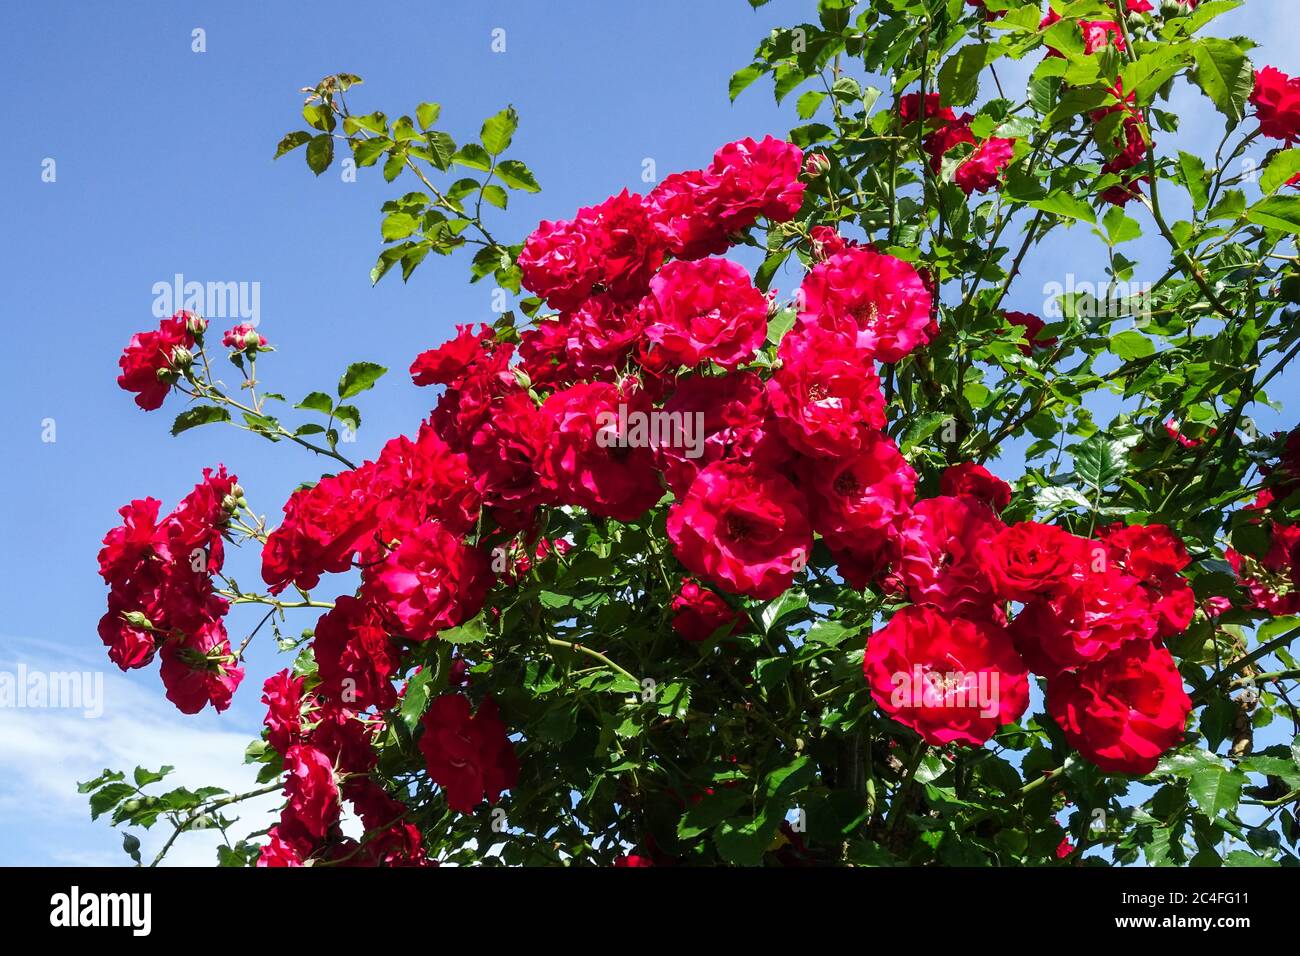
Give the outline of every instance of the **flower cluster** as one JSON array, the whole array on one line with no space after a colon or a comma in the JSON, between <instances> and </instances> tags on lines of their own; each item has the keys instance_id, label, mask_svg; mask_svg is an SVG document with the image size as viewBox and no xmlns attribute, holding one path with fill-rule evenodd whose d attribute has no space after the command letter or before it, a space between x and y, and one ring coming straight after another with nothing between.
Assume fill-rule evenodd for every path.
<instances>
[{"instance_id":1,"label":"flower cluster","mask_svg":"<svg viewBox=\"0 0 1300 956\"><path fill-rule=\"evenodd\" d=\"M935 93L926 94L923 101L920 93L911 93L899 100L899 122L905 131L918 122L923 123L925 132L922 143L935 175L941 173L947 153L963 145L972 147L953 169L953 181L967 195L977 192L983 193L1000 186L1002 174L1014 159L1015 139L994 136L978 140L972 129L974 117L968 113L957 116L950 107L941 105L940 95Z\"/></svg>"},{"instance_id":2,"label":"flower cluster","mask_svg":"<svg viewBox=\"0 0 1300 956\"><path fill-rule=\"evenodd\" d=\"M409 808L374 779L377 756L372 742L381 725L343 703L329 680L310 690L305 679L286 670L266 679L262 700L268 707L265 720L267 744L281 756L285 768L284 803L278 824L270 830L256 864L265 867L295 867L317 862L346 866L436 866L427 856L419 829L408 820ZM358 840L344 835L339 827L342 801L347 799L365 831ZM341 600L338 608L322 619L322 626L333 614L354 615L357 610Z\"/></svg>"},{"instance_id":3,"label":"flower cluster","mask_svg":"<svg viewBox=\"0 0 1300 956\"><path fill-rule=\"evenodd\" d=\"M1151 772L1159 755L1181 741L1191 704L1174 662L1161 640L1185 630L1195 610L1192 590L1180 573L1190 561L1182 544L1165 526L1111 526L1089 540L1055 526L1029 521L1006 526L997 515L1010 502L1010 488L979 466L963 466L944 473L939 497L918 501L901 524L891 578L911 603L868 640L864 669L874 697L883 710L934 744L983 743L1003 724L1016 721L1028 706L1027 671L1046 678L1048 709L1074 747L1105 771L1138 774ZM910 694L899 694L903 681L922 684ZM1009 605L1020 605L1012 619Z\"/></svg>"},{"instance_id":4,"label":"flower cluster","mask_svg":"<svg viewBox=\"0 0 1300 956\"><path fill-rule=\"evenodd\" d=\"M108 609L97 628L112 661L124 670L147 666L158 652L161 658L161 674L169 698L182 712L194 714L210 703L219 711L225 710L243 675L228 640L223 620L230 604L213 589L212 576L220 573L224 560L223 532L231 515L239 508L243 493L234 477L221 466L215 472L205 468L202 481L167 515L160 519L161 502L153 498L134 500L119 511L124 523L107 532L98 558L100 575L109 586Z\"/></svg>"}]
</instances>

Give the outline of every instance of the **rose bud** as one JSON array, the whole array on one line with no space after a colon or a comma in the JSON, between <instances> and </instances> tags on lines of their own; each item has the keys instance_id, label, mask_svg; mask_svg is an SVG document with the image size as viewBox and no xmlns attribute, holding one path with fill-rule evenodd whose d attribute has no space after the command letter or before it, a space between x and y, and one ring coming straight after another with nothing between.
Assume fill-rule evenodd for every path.
<instances>
[{"instance_id":1,"label":"rose bud","mask_svg":"<svg viewBox=\"0 0 1300 956\"><path fill-rule=\"evenodd\" d=\"M818 178L830 170L830 160L822 153L812 153L807 156L804 165L804 174L809 178Z\"/></svg>"}]
</instances>

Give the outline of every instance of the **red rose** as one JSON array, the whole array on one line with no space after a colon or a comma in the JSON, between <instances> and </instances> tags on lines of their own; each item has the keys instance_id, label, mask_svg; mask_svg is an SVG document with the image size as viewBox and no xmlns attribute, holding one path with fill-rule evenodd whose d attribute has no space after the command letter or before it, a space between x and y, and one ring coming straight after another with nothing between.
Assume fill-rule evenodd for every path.
<instances>
[{"instance_id":1,"label":"red rose","mask_svg":"<svg viewBox=\"0 0 1300 956\"><path fill-rule=\"evenodd\" d=\"M542 222L526 241L518 259L523 285L558 310L574 309L596 292L604 291L621 300L642 296L651 276L663 261L664 247L652 227L648 208L643 198L625 191L597 206L580 209L573 221Z\"/></svg>"},{"instance_id":2,"label":"red rose","mask_svg":"<svg viewBox=\"0 0 1300 956\"><path fill-rule=\"evenodd\" d=\"M567 339L565 349L565 366L579 379L613 381L631 357L644 331L644 314L634 303L623 302L607 295L596 295L588 299L566 318Z\"/></svg>"},{"instance_id":3,"label":"red rose","mask_svg":"<svg viewBox=\"0 0 1300 956\"><path fill-rule=\"evenodd\" d=\"M1000 599L1022 602L1029 602L1041 596L1059 595L1068 589L1070 579L1079 575L1089 567L1091 544L1085 539L1074 535L1056 526L1027 521L1006 528L987 542L984 553L989 575Z\"/></svg>"},{"instance_id":4,"label":"red rose","mask_svg":"<svg viewBox=\"0 0 1300 956\"><path fill-rule=\"evenodd\" d=\"M1069 580L1060 595L1049 599L1041 598L1028 603L1011 624L1011 632L1021 653L1035 672L1048 676L1062 669L1075 667L1101 659L1130 641L1149 642L1156 638L1158 618L1140 581L1111 566L1102 571L1090 571L1079 578Z\"/></svg>"},{"instance_id":5,"label":"red rose","mask_svg":"<svg viewBox=\"0 0 1300 956\"><path fill-rule=\"evenodd\" d=\"M992 474L982 466L972 462L966 462L946 469L940 478L940 491L942 495L955 496L967 495L983 501L998 512L1003 511L1010 502L1012 491L1008 484Z\"/></svg>"},{"instance_id":6,"label":"red rose","mask_svg":"<svg viewBox=\"0 0 1300 956\"><path fill-rule=\"evenodd\" d=\"M207 623L191 636L163 643L161 651L161 676L166 689L166 697L183 713L196 714L210 703L218 713L227 709L244 673L230 646L224 626L219 619Z\"/></svg>"},{"instance_id":7,"label":"red rose","mask_svg":"<svg viewBox=\"0 0 1300 956\"><path fill-rule=\"evenodd\" d=\"M806 186L798 180L804 154L793 144L767 136L760 142L748 138L725 145L716 152L707 173L715 185L710 200L711 211L728 234L734 234L750 227L760 214L774 222L787 222L798 213Z\"/></svg>"},{"instance_id":8,"label":"red rose","mask_svg":"<svg viewBox=\"0 0 1300 956\"><path fill-rule=\"evenodd\" d=\"M649 296L641 303L646 336L660 347L670 363L693 367L710 360L729 370L750 361L766 339L767 299L753 286L748 271L730 260L710 258L691 262L671 262L651 280Z\"/></svg>"},{"instance_id":9,"label":"red rose","mask_svg":"<svg viewBox=\"0 0 1300 956\"><path fill-rule=\"evenodd\" d=\"M664 405L663 412L682 425L682 433L655 445L657 462L675 496L683 497L700 469L717 460L736 459L778 468L791 458L792 452L779 434L771 414L764 383L756 373L744 371L722 376L695 376L682 379Z\"/></svg>"},{"instance_id":10,"label":"red rose","mask_svg":"<svg viewBox=\"0 0 1300 956\"><path fill-rule=\"evenodd\" d=\"M303 729L302 716L304 678L295 676L286 668L265 680L261 701L269 707L264 722L267 729L267 740L271 747L282 754L286 753L292 744L300 742ZM319 649L319 641L315 646Z\"/></svg>"},{"instance_id":11,"label":"red rose","mask_svg":"<svg viewBox=\"0 0 1300 956\"><path fill-rule=\"evenodd\" d=\"M1036 315L1013 311L1003 312L1003 317L1010 325L1023 328L1025 343L1019 346L1021 352L1025 355L1032 355L1035 349L1055 347L1059 341L1054 337L1044 338L1040 336L1045 326L1044 321Z\"/></svg>"},{"instance_id":12,"label":"red rose","mask_svg":"<svg viewBox=\"0 0 1300 956\"><path fill-rule=\"evenodd\" d=\"M267 340L259 334L251 324L241 323L224 332L222 341L223 346L238 351L256 352L267 347Z\"/></svg>"},{"instance_id":13,"label":"red rose","mask_svg":"<svg viewBox=\"0 0 1300 956\"><path fill-rule=\"evenodd\" d=\"M675 258L686 261L723 253L731 246L731 240L727 230L712 214L715 183L703 169L668 175L646 198L656 232Z\"/></svg>"},{"instance_id":14,"label":"red rose","mask_svg":"<svg viewBox=\"0 0 1300 956\"><path fill-rule=\"evenodd\" d=\"M179 377L177 362L178 356L183 356L196 342L190 327L192 316L185 312L178 312L171 317L162 321L158 330L138 333L132 337L119 360L122 371L116 382L124 390L136 393L135 402L143 410L154 410L161 406L172 386Z\"/></svg>"},{"instance_id":15,"label":"red rose","mask_svg":"<svg viewBox=\"0 0 1300 956\"><path fill-rule=\"evenodd\" d=\"M808 496L812 529L822 535L831 550L864 550L870 542L888 533L910 513L915 496L916 475L889 437L877 431L866 431L859 450L845 458L805 460L801 464L802 485Z\"/></svg>"},{"instance_id":16,"label":"red rose","mask_svg":"<svg viewBox=\"0 0 1300 956\"><path fill-rule=\"evenodd\" d=\"M398 655L389 638L381 610L346 594L336 599L335 606L317 621L313 645L321 683L317 690L342 704L360 710L372 707L385 711L394 705L396 697L391 678L397 662Z\"/></svg>"},{"instance_id":17,"label":"red rose","mask_svg":"<svg viewBox=\"0 0 1300 956\"><path fill-rule=\"evenodd\" d=\"M315 747L305 744L297 744L290 747L285 755L286 780L285 789L287 803L283 811L282 826L287 822L298 825L313 838L320 841L339 818L339 794L332 763L327 755Z\"/></svg>"},{"instance_id":18,"label":"red rose","mask_svg":"<svg viewBox=\"0 0 1300 956\"><path fill-rule=\"evenodd\" d=\"M920 500L902 526L899 539L898 578L913 602L933 605L946 613L984 620L990 617L997 597L985 569L983 558L984 545L1002 530L1003 524L986 505L970 497L945 497Z\"/></svg>"},{"instance_id":19,"label":"red rose","mask_svg":"<svg viewBox=\"0 0 1300 956\"><path fill-rule=\"evenodd\" d=\"M973 116L968 113L955 118L950 122L937 128L924 137L921 145L929 157L931 170L937 175L942 169L944 155L953 149L963 144L976 145L976 139L971 128Z\"/></svg>"},{"instance_id":20,"label":"red rose","mask_svg":"<svg viewBox=\"0 0 1300 956\"><path fill-rule=\"evenodd\" d=\"M782 364L767 382L768 398L782 436L797 450L811 456L840 457L851 455L862 447L866 431L885 427L885 404L870 356L849 334L807 325L784 336L778 351Z\"/></svg>"},{"instance_id":21,"label":"red rose","mask_svg":"<svg viewBox=\"0 0 1300 956\"><path fill-rule=\"evenodd\" d=\"M615 859L612 865L617 868L631 868L654 867L653 861L648 857L632 854L627 855L621 855Z\"/></svg>"},{"instance_id":22,"label":"red rose","mask_svg":"<svg viewBox=\"0 0 1300 956\"><path fill-rule=\"evenodd\" d=\"M896 362L929 340L925 330L930 323L931 296L914 267L898 259L863 248L853 248L833 256L814 266L804 280L800 291L801 307L798 318L800 323L853 333L859 347L867 350L882 362Z\"/></svg>"},{"instance_id":23,"label":"red rose","mask_svg":"<svg viewBox=\"0 0 1300 956\"><path fill-rule=\"evenodd\" d=\"M826 226L815 226L810 231L811 247L814 259L819 262L859 245L855 242L844 238L834 227Z\"/></svg>"},{"instance_id":24,"label":"red rose","mask_svg":"<svg viewBox=\"0 0 1300 956\"><path fill-rule=\"evenodd\" d=\"M766 600L776 597L788 589L796 573L805 567L813 544L802 495L786 478L747 463L725 461L713 463L699 473L685 497L670 508L666 527L678 559L690 572L704 577L729 592Z\"/></svg>"},{"instance_id":25,"label":"red rose","mask_svg":"<svg viewBox=\"0 0 1300 956\"><path fill-rule=\"evenodd\" d=\"M267 843L261 847L255 866L275 868L280 867L301 867L313 849L310 839L293 839L285 835L285 828L276 825L267 832Z\"/></svg>"},{"instance_id":26,"label":"red rose","mask_svg":"<svg viewBox=\"0 0 1300 956\"><path fill-rule=\"evenodd\" d=\"M922 120L936 119L945 124L955 122L956 117L950 107L941 106L941 96L937 93L927 93L924 99L924 106L921 105L921 94L917 92L904 95L900 98L898 111L900 124L905 127Z\"/></svg>"},{"instance_id":27,"label":"red rose","mask_svg":"<svg viewBox=\"0 0 1300 956\"><path fill-rule=\"evenodd\" d=\"M1300 78L1293 78L1271 66L1267 66L1256 73L1255 84L1249 100L1256 108L1256 115L1260 123L1260 130L1265 136L1285 141L1289 146L1300 138Z\"/></svg>"},{"instance_id":28,"label":"red rose","mask_svg":"<svg viewBox=\"0 0 1300 956\"><path fill-rule=\"evenodd\" d=\"M1126 571L1141 580L1158 617L1160 636L1168 637L1181 632L1190 624L1195 608L1195 599L1189 583L1179 573L1189 565L1191 560L1182 541L1165 525L1127 526L1118 523L1098 532L1113 559Z\"/></svg>"},{"instance_id":29,"label":"red rose","mask_svg":"<svg viewBox=\"0 0 1300 956\"><path fill-rule=\"evenodd\" d=\"M734 609L715 593L699 586L697 582L685 578L670 604L674 613L672 628L686 640L694 642L703 641L725 628L728 636L740 630L749 621L744 614Z\"/></svg>"},{"instance_id":30,"label":"red rose","mask_svg":"<svg viewBox=\"0 0 1300 956\"><path fill-rule=\"evenodd\" d=\"M535 469L549 438L549 422L528 393L520 391L508 395L501 400L493 417L474 433L467 455L479 493L499 526L507 530L524 529L535 520L537 507L550 499Z\"/></svg>"},{"instance_id":31,"label":"red rose","mask_svg":"<svg viewBox=\"0 0 1300 956\"><path fill-rule=\"evenodd\" d=\"M552 394L542 406L542 413L548 420L549 439L539 464L542 481L563 503L586 508L594 513L626 522L635 520L657 503L663 492L654 468L654 457L648 438L642 442L633 432L636 422L649 422L653 409L646 395L630 381L621 385L606 383L578 384ZM619 432L620 421L630 425L625 434Z\"/></svg>"},{"instance_id":32,"label":"red rose","mask_svg":"<svg viewBox=\"0 0 1300 956\"><path fill-rule=\"evenodd\" d=\"M1015 140L1011 139L994 137L981 142L970 156L956 168L954 175L954 181L967 196L974 192L985 192L999 185L1001 174L1013 159Z\"/></svg>"},{"instance_id":33,"label":"red rose","mask_svg":"<svg viewBox=\"0 0 1300 956\"><path fill-rule=\"evenodd\" d=\"M1144 775L1156 768L1160 755L1181 743L1191 703L1170 652L1145 641L1130 641L1101 660L1072 671L1066 671L1048 680L1047 709L1053 720L1059 725L1069 743L1104 772Z\"/></svg>"},{"instance_id":34,"label":"red rose","mask_svg":"<svg viewBox=\"0 0 1300 956\"><path fill-rule=\"evenodd\" d=\"M487 325L480 325L477 333L471 325L457 325L457 335L440 346L419 354L410 367L410 373L415 386L425 386L437 384L449 385L458 380L482 353L484 342L494 337L494 331Z\"/></svg>"},{"instance_id":35,"label":"red rose","mask_svg":"<svg viewBox=\"0 0 1300 956\"><path fill-rule=\"evenodd\" d=\"M485 798L491 805L499 799L502 791L511 789L518 780L519 764L505 727L499 718L496 704L490 697L483 700L476 715L471 716L469 699L459 694L446 694L433 699L421 720L424 730L418 745L425 759L430 779L442 788L449 808L462 813L471 813Z\"/></svg>"},{"instance_id":36,"label":"red rose","mask_svg":"<svg viewBox=\"0 0 1300 956\"><path fill-rule=\"evenodd\" d=\"M568 358L569 328L569 317L556 320L540 320L535 327L523 331L520 336L519 353L521 358L520 367L529 377L532 386L538 389L561 387L572 383L578 379L578 373L572 367Z\"/></svg>"},{"instance_id":37,"label":"red rose","mask_svg":"<svg viewBox=\"0 0 1300 956\"><path fill-rule=\"evenodd\" d=\"M1006 632L996 626L952 617L928 606L909 606L894 614L886 626L869 637L864 658L864 673L876 704L893 719L919 733L928 744L944 746L954 743L982 745L1003 725L1017 722L1029 704L1027 672Z\"/></svg>"},{"instance_id":38,"label":"red rose","mask_svg":"<svg viewBox=\"0 0 1300 956\"><path fill-rule=\"evenodd\" d=\"M442 630L456 626L473 617L481 610L492 581L488 560L481 550L468 546L435 521L415 528L380 564L367 567L363 572L361 593L364 599L382 607L402 628L406 637L416 640L432 640Z\"/></svg>"}]
</instances>

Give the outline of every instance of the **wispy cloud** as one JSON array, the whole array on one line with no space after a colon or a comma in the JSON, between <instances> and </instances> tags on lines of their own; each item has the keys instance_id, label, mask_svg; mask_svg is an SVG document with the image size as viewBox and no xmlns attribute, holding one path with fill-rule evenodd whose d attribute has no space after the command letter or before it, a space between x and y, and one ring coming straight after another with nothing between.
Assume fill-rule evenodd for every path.
<instances>
[{"instance_id":1,"label":"wispy cloud","mask_svg":"<svg viewBox=\"0 0 1300 956\"><path fill-rule=\"evenodd\" d=\"M131 862L121 849L122 833L110 827L106 818L90 822L87 798L76 792L76 783L96 777L105 767L130 771L137 765L155 769L170 762L177 769L164 783L170 786L219 786L236 793L256 788L253 769L243 764L243 750L259 730L210 717L189 718L175 710L160 694L131 681L103 661L45 642L5 637L0 648L0 670L13 672L21 662L31 671L98 671L103 673L103 716L92 720L76 709L0 709L0 830L7 838L0 850L0 864L55 865L123 865ZM167 857L172 865L213 865L220 834L211 832L183 834ZM231 835L233 839L269 825L278 798L272 794L232 808L241 818ZM172 832L164 820L148 831L135 829L147 862Z\"/></svg>"}]
</instances>

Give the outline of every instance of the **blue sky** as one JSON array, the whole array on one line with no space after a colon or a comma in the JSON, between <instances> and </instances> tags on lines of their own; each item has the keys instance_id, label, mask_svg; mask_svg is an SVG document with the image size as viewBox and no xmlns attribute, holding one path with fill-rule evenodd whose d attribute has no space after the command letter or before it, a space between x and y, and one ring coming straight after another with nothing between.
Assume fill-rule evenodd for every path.
<instances>
[{"instance_id":1,"label":"blue sky","mask_svg":"<svg viewBox=\"0 0 1300 956\"><path fill-rule=\"evenodd\" d=\"M731 105L726 82L770 28L812 17L812 0L776 0L756 13L742 0L661 0L649 4L587 0L390 3L368 10L329 0L304 8L256 2L102 4L64 0L56 4L6 4L0 14L0 57L6 65L9 145L0 155L4 226L0 233L6 347L1 354L7 465L0 472L0 495L7 504L0 553L0 668L105 669L95 628L106 596L94 566L100 540L125 501L153 494L170 509L207 467L223 462L241 478L251 504L274 522L288 491L323 468L308 452L217 426L168 437L176 399L155 413L142 413L115 384L117 356L132 333L154 325L152 286L180 272L192 280L261 283L261 330L280 350L259 369L266 387L293 397L333 386L347 362L370 359L393 369L360 403L365 422L350 457L370 457L387 437L412 430L429 409L430 393L412 387L404 371L415 353L445 339L455 324L490 318L491 284L467 285L465 259L427 260L406 287L393 275L372 289L367 275L379 248L379 205L402 190L371 169L344 183L335 170L313 178L299 154L271 162L280 135L299 126L300 88L341 69L366 79L348 98L354 111L408 112L425 99L443 104L442 125L461 141L477 133L483 118L512 103L523 117L511 154L528 162L544 189L539 195L515 194L493 232L521 238L542 218L557 218L624 188L642 189L642 163L653 158L660 174L705 164L717 146L746 135L781 134L795 123L792 100L778 110L763 80ZM227 714L183 718L164 701L155 668L105 676L105 715L96 722L65 713L0 711L0 862L120 863L120 835L89 818L71 783L111 766L175 762L185 783L248 786L239 753L261 724L260 681L284 664L266 642L254 646L245 683ZM1042 283L1070 272L1100 280L1100 265L1077 249L1096 242L1081 233L1033 254L1008 306L1040 312ZM1253 0L1217 31L1250 33L1264 44L1255 61L1300 73L1300 51L1291 32L1275 28L1291 12L1282 0ZM1209 122L1184 128L1182 138L1199 148L1220 128L1202 100L1194 105ZM256 580L257 555L250 552L228 559L239 579ZM210 843L182 840L182 860L211 861ZM238 641L259 616L236 609L228 623ZM1266 428L1294 425L1294 408L1260 423ZM193 29L205 30L206 53L191 51ZM41 181L44 160L56 161L56 182ZM505 53L490 49L496 28L505 29ZM55 421L56 441L41 441L47 418Z\"/></svg>"}]
</instances>

